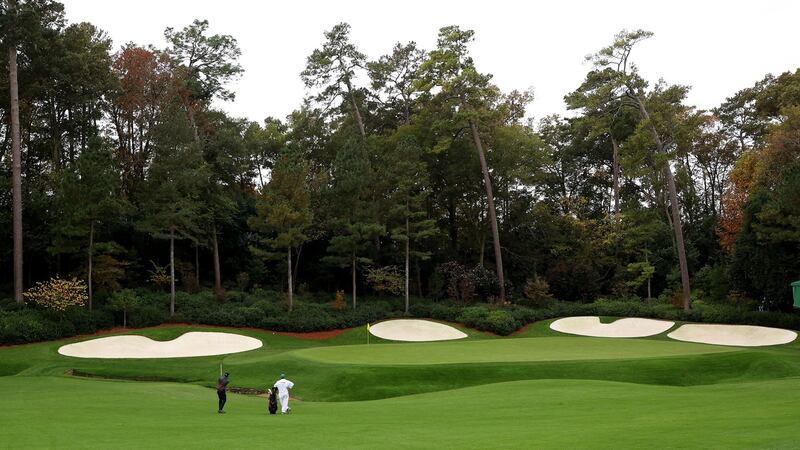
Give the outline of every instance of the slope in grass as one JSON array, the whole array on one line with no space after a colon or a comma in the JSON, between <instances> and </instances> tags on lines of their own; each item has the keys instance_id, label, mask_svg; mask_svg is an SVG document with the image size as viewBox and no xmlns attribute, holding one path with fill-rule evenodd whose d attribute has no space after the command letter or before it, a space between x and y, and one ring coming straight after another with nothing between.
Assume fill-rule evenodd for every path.
<instances>
[{"instance_id":1,"label":"slope in grass","mask_svg":"<svg viewBox=\"0 0 800 450\"><path fill-rule=\"evenodd\" d=\"M800 410L800 379L729 385L686 387L653 386L593 381L543 380L508 383L369 402L329 403L295 402L292 416L267 416L264 399L229 395L228 414L217 415L214 390L178 384L94 381L47 377L0 377L0 398L4 399L0 420L3 424L3 446L10 448L267 448L577 448L709 448L788 448L796 445L796 418Z\"/></svg>"}]
</instances>

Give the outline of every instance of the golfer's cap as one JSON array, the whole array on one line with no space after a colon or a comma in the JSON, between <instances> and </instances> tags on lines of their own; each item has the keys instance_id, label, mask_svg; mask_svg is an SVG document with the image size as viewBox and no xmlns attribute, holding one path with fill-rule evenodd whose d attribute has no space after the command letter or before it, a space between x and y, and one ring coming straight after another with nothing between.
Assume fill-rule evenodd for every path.
<instances>
[{"instance_id":1,"label":"golfer's cap","mask_svg":"<svg viewBox=\"0 0 800 450\"><path fill-rule=\"evenodd\" d=\"M285 374L282 373L280 376L280 378L283 378L281 379L285 378Z\"/></svg>"},{"instance_id":2,"label":"golfer's cap","mask_svg":"<svg viewBox=\"0 0 800 450\"><path fill-rule=\"evenodd\" d=\"M225 377L229 376L229 374L230 373L226 372L224 374Z\"/></svg>"}]
</instances>

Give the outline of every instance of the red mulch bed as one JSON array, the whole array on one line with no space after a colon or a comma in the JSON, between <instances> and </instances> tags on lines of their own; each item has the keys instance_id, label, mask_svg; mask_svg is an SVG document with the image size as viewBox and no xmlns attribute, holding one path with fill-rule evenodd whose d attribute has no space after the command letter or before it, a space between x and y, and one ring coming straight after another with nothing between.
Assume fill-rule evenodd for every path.
<instances>
[{"instance_id":1,"label":"red mulch bed","mask_svg":"<svg viewBox=\"0 0 800 450\"><path fill-rule=\"evenodd\" d=\"M297 332L272 332L275 334L302 339L309 340L325 340L334 338L338 336L347 331L351 330L353 328L347 328L345 329L340 329L324 331L299 333Z\"/></svg>"},{"instance_id":2,"label":"red mulch bed","mask_svg":"<svg viewBox=\"0 0 800 450\"><path fill-rule=\"evenodd\" d=\"M513 336L518 335L526 331L533 323L530 323L525 325L519 329L511 333L509 336Z\"/></svg>"}]
</instances>

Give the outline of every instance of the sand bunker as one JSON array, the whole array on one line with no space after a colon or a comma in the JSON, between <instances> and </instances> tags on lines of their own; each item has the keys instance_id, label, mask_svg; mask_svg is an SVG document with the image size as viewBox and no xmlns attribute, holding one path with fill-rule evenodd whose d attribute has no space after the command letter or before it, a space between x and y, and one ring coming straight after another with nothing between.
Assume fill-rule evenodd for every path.
<instances>
[{"instance_id":1,"label":"sand bunker","mask_svg":"<svg viewBox=\"0 0 800 450\"><path fill-rule=\"evenodd\" d=\"M723 345L752 347L785 344L794 341L797 337L797 333L793 331L782 329L757 326L739 325L693 324L687 324L666 335L673 339L690 342Z\"/></svg>"},{"instance_id":2,"label":"sand bunker","mask_svg":"<svg viewBox=\"0 0 800 450\"><path fill-rule=\"evenodd\" d=\"M652 336L662 333L674 326L674 322L658 320L637 318L623 318L607 324L601 323L599 317L595 316L584 316L580 317L570 317L557 320L550 324L550 328L559 332L584 336L600 337L629 338Z\"/></svg>"},{"instance_id":3,"label":"sand bunker","mask_svg":"<svg viewBox=\"0 0 800 450\"><path fill-rule=\"evenodd\" d=\"M370 327L370 333L377 337L389 340L418 342L452 340L466 338L466 334L450 326L432 321L409 319L397 319L378 323Z\"/></svg>"},{"instance_id":4,"label":"sand bunker","mask_svg":"<svg viewBox=\"0 0 800 450\"><path fill-rule=\"evenodd\" d=\"M169 341L155 341L144 336L128 335L107 337L70 344L60 347L58 351L61 355L83 358L170 358L207 356L243 352L259 348L263 345L260 340L242 335L218 332L189 332Z\"/></svg>"}]
</instances>

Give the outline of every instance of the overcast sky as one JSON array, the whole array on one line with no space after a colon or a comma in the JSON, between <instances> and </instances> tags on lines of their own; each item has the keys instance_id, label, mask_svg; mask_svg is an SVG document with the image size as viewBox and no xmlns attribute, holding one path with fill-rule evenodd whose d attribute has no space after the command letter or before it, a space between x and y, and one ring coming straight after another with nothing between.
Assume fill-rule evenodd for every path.
<instances>
[{"instance_id":1,"label":"overcast sky","mask_svg":"<svg viewBox=\"0 0 800 450\"><path fill-rule=\"evenodd\" d=\"M115 49L128 42L164 48L163 30L167 27L182 28L196 18L209 20L211 32L235 36L243 53L240 62L245 72L233 88L237 95L235 101L217 105L235 116L261 121L268 116L283 118L299 105L305 93L299 75L310 52L322 44L323 32L342 20L352 25L351 40L372 60L390 51L394 43L414 40L424 49L434 48L439 27L456 24L477 32L471 50L479 71L493 73L495 83L503 90L534 88L535 98L527 113L537 119L552 113L565 113L563 96L578 87L588 69L583 57L610 43L614 34L622 29L642 28L655 32L655 36L634 50L633 58L645 77L653 82L662 77L669 83L691 85L688 102L701 108L712 108L741 88L748 87L768 73L779 73L800 67L800 1L710 1L706 0L616 1L471 1L409 0L398 2L328 0L316 2L287 0L279 2L234 0L218 1L138 0L134 3L105 0L63 0L69 22L89 21L106 31L114 41Z\"/></svg>"}]
</instances>

